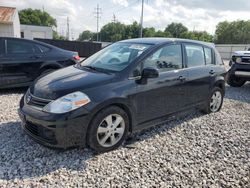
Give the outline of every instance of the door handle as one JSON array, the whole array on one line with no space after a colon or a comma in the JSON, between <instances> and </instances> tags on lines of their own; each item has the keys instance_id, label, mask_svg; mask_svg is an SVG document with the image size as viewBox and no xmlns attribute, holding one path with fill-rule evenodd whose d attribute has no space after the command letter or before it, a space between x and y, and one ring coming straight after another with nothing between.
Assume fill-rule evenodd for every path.
<instances>
[{"instance_id":1,"label":"door handle","mask_svg":"<svg viewBox=\"0 0 250 188\"><path fill-rule=\"evenodd\" d=\"M182 82L186 80L186 77L182 76L180 76L179 75L178 80Z\"/></svg>"},{"instance_id":2,"label":"door handle","mask_svg":"<svg viewBox=\"0 0 250 188\"><path fill-rule=\"evenodd\" d=\"M35 56L30 56L31 59L37 59L41 58L41 56L33 55Z\"/></svg>"},{"instance_id":3,"label":"door handle","mask_svg":"<svg viewBox=\"0 0 250 188\"><path fill-rule=\"evenodd\" d=\"M211 75L214 75L215 74L214 70L212 70L208 73Z\"/></svg>"}]
</instances>

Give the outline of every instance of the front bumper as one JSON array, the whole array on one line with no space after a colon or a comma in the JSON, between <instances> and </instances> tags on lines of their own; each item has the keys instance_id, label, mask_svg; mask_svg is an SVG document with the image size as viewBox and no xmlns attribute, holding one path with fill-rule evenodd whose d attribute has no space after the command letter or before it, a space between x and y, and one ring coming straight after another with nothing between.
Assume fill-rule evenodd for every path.
<instances>
[{"instance_id":1,"label":"front bumper","mask_svg":"<svg viewBox=\"0 0 250 188\"><path fill-rule=\"evenodd\" d=\"M41 144L49 147L65 149L75 147L86 147L86 136L88 125L90 121L90 114L86 110L82 110L77 112L75 111L64 114L52 114L33 108L29 105L25 104L23 98L20 103L20 108L18 111L20 118L22 121L22 127L25 133L27 134L36 141Z\"/></svg>"},{"instance_id":2,"label":"front bumper","mask_svg":"<svg viewBox=\"0 0 250 188\"><path fill-rule=\"evenodd\" d=\"M238 77L243 78L248 81L250 81L250 62L249 64L245 64L236 63L232 64L232 65L229 71L228 72L229 76L234 76Z\"/></svg>"}]
</instances>

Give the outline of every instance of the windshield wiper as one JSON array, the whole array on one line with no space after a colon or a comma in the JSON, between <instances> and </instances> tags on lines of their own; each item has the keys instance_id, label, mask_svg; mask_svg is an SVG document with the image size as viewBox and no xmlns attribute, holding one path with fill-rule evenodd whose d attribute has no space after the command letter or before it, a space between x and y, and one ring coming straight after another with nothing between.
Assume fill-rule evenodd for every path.
<instances>
[{"instance_id":1,"label":"windshield wiper","mask_svg":"<svg viewBox=\"0 0 250 188\"><path fill-rule=\"evenodd\" d=\"M109 73L111 72L106 69L101 68L88 65L85 65L81 66L81 67L93 70L99 72L103 72L109 74L111 74Z\"/></svg>"}]
</instances>

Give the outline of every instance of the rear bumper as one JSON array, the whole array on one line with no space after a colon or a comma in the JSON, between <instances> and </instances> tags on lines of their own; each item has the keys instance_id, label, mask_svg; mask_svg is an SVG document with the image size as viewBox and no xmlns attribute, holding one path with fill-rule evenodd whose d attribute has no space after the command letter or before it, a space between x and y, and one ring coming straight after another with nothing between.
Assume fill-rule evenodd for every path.
<instances>
[{"instance_id":1,"label":"rear bumper","mask_svg":"<svg viewBox=\"0 0 250 188\"><path fill-rule=\"evenodd\" d=\"M57 114L56 116L32 108L24 104L20 104L20 108L18 111L18 113L22 122L22 128L24 132L37 142L48 147L56 148L61 149L65 149L75 147L86 147L86 135L88 126L90 119L90 115L87 113L80 116L72 117L70 113L61 115L60 114L60 118Z\"/></svg>"}]
</instances>

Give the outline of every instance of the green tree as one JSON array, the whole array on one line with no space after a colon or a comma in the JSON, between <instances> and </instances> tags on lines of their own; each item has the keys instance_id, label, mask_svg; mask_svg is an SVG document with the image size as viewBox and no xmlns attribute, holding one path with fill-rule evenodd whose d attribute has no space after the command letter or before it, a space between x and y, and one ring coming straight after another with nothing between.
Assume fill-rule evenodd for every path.
<instances>
[{"instance_id":1,"label":"green tree","mask_svg":"<svg viewBox=\"0 0 250 188\"><path fill-rule=\"evenodd\" d=\"M134 38L138 38L139 36L140 27L138 23L136 21L134 22L130 25L127 25L125 29L125 38L127 39Z\"/></svg>"},{"instance_id":2,"label":"green tree","mask_svg":"<svg viewBox=\"0 0 250 188\"><path fill-rule=\"evenodd\" d=\"M101 39L102 41L111 42L115 42L121 40L125 38L125 33L126 25L123 24L119 22L114 23L112 22L107 24L102 27L100 33Z\"/></svg>"},{"instance_id":3,"label":"green tree","mask_svg":"<svg viewBox=\"0 0 250 188\"><path fill-rule=\"evenodd\" d=\"M81 41L90 41L94 39L94 37L93 39L94 33L88 30L87 30L83 31L83 32L79 34L79 38L76 40Z\"/></svg>"},{"instance_id":4,"label":"green tree","mask_svg":"<svg viewBox=\"0 0 250 188\"><path fill-rule=\"evenodd\" d=\"M47 12L36 9L35 9L27 8L29 9L24 9L20 11L19 10L20 23L22 24L33 25L46 26L55 27L57 26L56 19L55 19L49 14Z\"/></svg>"},{"instance_id":5,"label":"green tree","mask_svg":"<svg viewBox=\"0 0 250 188\"><path fill-rule=\"evenodd\" d=\"M186 28L182 23L173 23L169 24L165 29L165 32L168 33L169 33L173 36L172 37L176 38L180 38L183 33L188 32L187 26Z\"/></svg>"},{"instance_id":6,"label":"green tree","mask_svg":"<svg viewBox=\"0 0 250 188\"><path fill-rule=\"evenodd\" d=\"M53 29L53 39L60 40L66 40L68 39L64 36L60 35L55 31Z\"/></svg>"},{"instance_id":7,"label":"green tree","mask_svg":"<svg viewBox=\"0 0 250 188\"><path fill-rule=\"evenodd\" d=\"M227 22L228 21L221 22L217 25L215 35L215 42L219 44L246 44L250 43L250 19L249 21L237 20L239 21Z\"/></svg>"},{"instance_id":8,"label":"green tree","mask_svg":"<svg viewBox=\"0 0 250 188\"><path fill-rule=\"evenodd\" d=\"M213 42L213 35L211 35L205 31L189 31L182 33L180 37L186 39L196 40L208 42Z\"/></svg>"},{"instance_id":9,"label":"green tree","mask_svg":"<svg viewBox=\"0 0 250 188\"><path fill-rule=\"evenodd\" d=\"M143 37L154 37L156 32L155 29L156 28L151 27L149 28L144 28L143 31Z\"/></svg>"}]
</instances>

